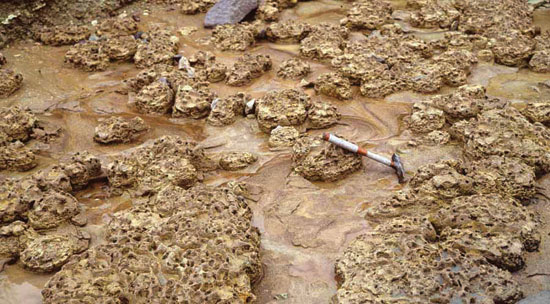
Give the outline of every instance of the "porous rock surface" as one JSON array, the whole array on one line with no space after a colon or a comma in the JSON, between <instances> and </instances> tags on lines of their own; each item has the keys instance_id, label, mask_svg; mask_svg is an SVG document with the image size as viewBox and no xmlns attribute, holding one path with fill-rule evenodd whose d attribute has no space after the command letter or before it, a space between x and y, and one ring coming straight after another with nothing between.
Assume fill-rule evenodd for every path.
<instances>
[{"instance_id":1,"label":"porous rock surface","mask_svg":"<svg viewBox=\"0 0 550 304\"><path fill-rule=\"evenodd\" d=\"M256 117L259 127L263 132L268 133L277 126L295 126L300 125L305 122L310 102L309 96L302 91L295 89L284 89L280 90L273 90L266 93L262 98L257 101L256 110Z\"/></svg>"},{"instance_id":2,"label":"porous rock surface","mask_svg":"<svg viewBox=\"0 0 550 304\"><path fill-rule=\"evenodd\" d=\"M0 142L0 171L4 170L21 171L19 172L27 171L33 168L37 165L35 153L31 150L26 147L23 143L18 141L13 143L4 141L4 143Z\"/></svg>"},{"instance_id":3,"label":"porous rock surface","mask_svg":"<svg viewBox=\"0 0 550 304\"><path fill-rule=\"evenodd\" d=\"M217 0L182 0L181 3L181 12L184 14L190 15L194 14L203 13L207 12L212 6L216 4Z\"/></svg>"},{"instance_id":4,"label":"porous rock surface","mask_svg":"<svg viewBox=\"0 0 550 304\"><path fill-rule=\"evenodd\" d=\"M217 62L214 54L210 52L206 51L198 51L189 58L190 65L194 68L196 74L193 76L199 81L207 81L211 83L219 82L224 80L226 76L227 68L224 64Z\"/></svg>"},{"instance_id":5,"label":"porous rock surface","mask_svg":"<svg viewBox=\"0 0 550 304\"><path fill-rule=\"evenodd\" d=\"M153 114L168 114L172 109L175 98L175 92L164 77L143 87L136 96L135 101L135 105L138 111L142 113Z\"/></svg>"},{"instance_id":6,"label":"porous rock surface","mask_svg":"<svg viewBox=\"0 0 550 304\"><path fill-rule=\"evenodd\" d=\"M391 15L393 10L390 3L385 1L376 0L374 1L362 1L354 2L348 11L346 17L340 21L340 24L352 29L361 30L361 29L374 30L385 23L391 20Z\"/></svg>"},{"instance_id":7,"label":"porous rock surface","mask_svg":"<svg viewBox=\"0 0 550 304\"><path fill-rule=\"evenodd\" d=\"M88 26L68 25L70 26L60 26L44 27L35 33L36 39L37 40L47 45L59 46L64 45L71 45L84 40L88 39L92 31Z\"/></svg>"},{"instance_id":8,"label":"porous rock surface","mask_svg":"<svg viewBox=\"0 0 550 304\"><path fill-rule=\"evenodd\" d=\"M22 86L23 78L22 74L16 72L10 69L0 69L0 98L5 98L11 95L16 91Z\"/></svg>"},{"instance_id":9,"label":"porous rock surface","mask_svg":"<svg viewBox=\"0 0 550 304\"><path fill-rule=\"evenodd\" d=\"M293 147L293 168L296 173L311 181L336 181L344 178L353 173L358 171L363 167L362 158L360 155L345 150L332 144L313 137L302 137L297 139Z\"/></svg>"},{"instance_id":10,"label":"porous rock surface","mask_svg":"<svg viewBox=\"0 0 550 304\"><path fill-rule=\"evenodd\" d=\"M54 275L46 285L42 293L44 303L55 303L74 300L85 302L97 301L113 303L136 303L147 302L180 303L186 301L193 303L245 303L255 301L251 286L262 274L259 256L260 239L258 230L251 226L252 213L244 199L236 195L230 189L199 186L187 190L169 185L145 204L115 214L108 226L106 236L108 244L99 245L68 262L61 271Z\"/></svg>"},{"instance_id":11,"label":"porous rock surface","mask_svg":"<svg viewBox=\"0 0 550 304\"><path fill-rule=\"evenodd\" d=\"M314 88L317 93L337 98L343 100L351 99L352 95L351 84L349 80L338 73L331 72L322 74L316 79Z\"/></svg>"},{"instance_id":12,"label":"porous rock surface","mask_svg":"<svg viewBox=\"0 0 550 304\"><path fill-rule=\"evenodd\" d=\"M126 143L135 140L139 135L148 130L148 128L143 119L136 117L132 119L126 119L121 117L113 116L108 118L100 120L100 124L95 128L94 141L104 144L119 143Z\"/></svg>"},{"instance_id":13,"label":"porous rock surface","mask_svg":"<svg viewBox=\"0 0 550 304\"><path fill-rule=\"evenodd\" d=\"M298 0L267 0L259 2L259 6L257 10L255 15L256 19L262 20L270 22L279 20L280 14L283 10L287 8L293 7L298 4Z\"/></svg>"},{"instance_id":14,"label":"porous rock surface","mask_svg":"<svg viewBox=\"0 0 550 304\"><path fill-rule=\"evenodd\" d=\"M428 302L436 297L444 302L457 298L464 301L472 298L483 299L489 303L514 303L523 296L517 283L511 279L510 273L502 270L516 271L524 265L523 252L537 250L541 238L536 231L538 224L537 217L527 211L512 195L516 194L518 189L528 189L530 185L525 185L525 178L519 177L513 181L508 181L506 170L498 171L486 164L478 163L473 171L465 171L462 162L445 161L421 167L409 183L409 188L397 193L394 197L368 210L366 217L374 222L382 222L373 233L364 235L355 240L336 264L340 287L336 298L341 303L358 299L390 299L398 289L404 298ZM353 280L364 276L377 279L376 287L369 282ZM383 273L407 274L407 281ZM385 271L379 272L368 266L373 265L384 265ZM455 284L453 279L445 280L454 276L462 278L461 285ZM531 191L534 184L534 174L526 178L531 180ZM518 197L525 197L529 192L524 192ZM478 270L487 274L477 276ZM376 289L364 288L370 285ZM424 286L421 290L414 286ZM440 258L431 257L432 253Z\"/></svg>"},{"instance_id":15,"label":"porous rock surface","mask_svg":"<svg viewBox=\"0 0 550 304\"><path fill-rule=\"evenodd\" d=\"M336 107L332 104L326 101L318 100L312 102L308 110L307 123L307 127L313 129L320 129L329 127L337 123L340 119L341 115Z\"/></svg>"},{"instance_id":16,"label":"porous rock surface","mask_svg":"<svg viewBox=\"0 0 550 304\"><path fill-rule=\"evenodd\" d=\"M219 99L214 103L212 103L211 110L207 119L207 123L216 126L222 126L229 125L235 122L237 118L244 115L244 111L246 103L251 100L251 97L242 92Z\"/></svg>"},{"instance_id":17,"label":"porous rock surface","mask_svg":"<svg viewBox=\"0 0 550 304\"><path fill-rule=\"evenodd\" d=\"M268 71L272 69L272 62L270 56L261 54L257 55L245 54L237 59L237 62L228 70L226 80L226 84L233 86L243 86L249 84L253 79L258 78Z\"/></svg>"},{"instance_id":18,"label":"porous rock surface","mask_svg":"<svg viewBox=\"0 0 550 304\"><path fill-rule=\"evenodd\" d=\"M288 126L286 127L282 126L278 126L271 131L270 136L268 142L269 147L274 148L285 148L292 147L297 139L300 137L300 132L296 128Z\"/></svg>"},{"instance_id":19,"label":"porous rock surface","mask_svg":"<svg viewBox=\"0 0 550 304\"><path fill-rule=\"evenodd\" d=\"M405 188L395 193L391 198L372 205L367 209L366 218L376 227L375 231L358 237L337 262L336 271L339 288L334 299L336 303L352 303L364 301L383 302L402 298L419 302L440 302L445 303L479 301L486 303L517 303L524 295L510 273L524 268L526 252L537 251L542 239L537 230L541 224L538 215L529 211L525 206L537 199L536 176L548 173L549 132L547 128L538 121L537 116L530 111L532 104L523 109L525 116L507 101L488 97L483 86L467 85L450 94L437 95L414 105L412 115L406 119L415 135L429 133L423 140L436 132L451 134L455 144L463 153L462 160L444 160L419 167Z\"/></svg>"},{"instance_id":20,"label":"porous rock surface","mask_svg":"<svg viewBox=\"0 0 550 304\"><path fill-rule=\"evenodd\" d=\"M492 0L488 1L472 0L453 2L430 0L430 1L409 1L411 8L415 9L410 18L411 24L418 27L439 27L453 30L474 36L482 37L491 41L490 45L486 45L485 55L491 53L491 57L498 63L511 66L528 66L535 71L540 72L548 71L549 62L546 55L548 51L545 34L538 36L533 25L533 11L529 6L527 2L511 0L501 1ZM494 5L500 5L501 9L493 10Z\"/></svg>"},{"instance_id":21,"label":"porous rock surface","mask_svg":"<svg viewBox=\"0 0 550 304\"><path fill-rule=\"evenodd\" d=\"M298 79L306 76L311 73L311 68L309 64L305 61L301 60L297 58L293 58L283 61L279 66L277 72L277 76L281 78L288 79Z\"/></svg>"},{"instance_id":22,"label":"porous rock surface","mask_svg":"<svg viewBox=\"0 0 550 304\"><path fill-rule=\"evenodd\" d=\"M229 171L235 171L239 170L244 169L257 161L257 156L251 153L247 152L231 152L227 153L224 153L221 157L219 161L219 166L223 169Z\"/></svg>"},{"instance_id":23,"label":"porous rock surface","mask_svg":"<svg viewBox=\"0 0 550 304\"><path fill-rule=\"evenodd\" d=\"M37 119L31 111L17 106L12 107L0 107L0 134L3 134L0 137L10 142L16 141L20 141L24 142L28 140L32 134L32 130L36 127Z\"/></svg>"},{"instance_id":24,"label":"porous rock surface","mask_svg":"<svg viewBox=\"0 0 550 304\"><path fill-rule=\"evenodd\" d=\"M185 188L189 188L202 179L202 172L212 167L211 162L202 149L197 147L197 143L174 136L164 136L153 141L147 142L137 148L123 153L107 166L107 175L111 189L114 193L119 193L126 189L134 189L138 194L157 193L168 184Z\"/></svg>"},{"instance_id":25,"label":"porous rock surface","mask_svg":"<svg viewBox=\"0 0 550 304\"><path fill-rule=\"evenodd\" d=\"M339 288L333 302L339 303L382 302L400 300L422 303L437 302L450 303L454 301L481 301L487 303L514 303L521 298L521 292L518 285L512 279L510 273L493 266L477 255L463 252L453 248L431 243L420 232L400 233L379 233L376 232L360 236L351 243L336 264L336 272Z\"/></svg>"},{"instance_id":26,"label":"porous rock surface","mask_svg":"<svg viewBox=\"0 0 550 304\"><path fill-rule=\"evenodd\" d=\"M59 270L72 256L80 253L88 249L91 237L87 232L76 230L75 232L67 234L58 234L34 235L26 236L26 248L20 252L20 260L24 267L34 272L44 273L48 273Z\"/></svg>"},{"instance_id":27,"label":"porous rock surface","mask_svg":"<svg viewBox=\"0 0 550 304\"><path fill-rule=\"evenodd\" d=\"M23 109L17 106L5 107L0 108L0 170L27 171L37 166L35 152L27 147L24 143L28 141L34 135L35 131L40 131L37 118L27 109Z\"/></svg>"},{"instance_id":28,"label":"porous rock surface","mask_svg":"<svg viewBox=\"0 0 550 304\"><path fill-rule=\"evenodd\" d=\"M86 71L100 71L104 70L108 67L109 63L109 58L107 54L104 50L104 46L101 42L97 41L84 41L84 42L76 44L70 48L67 52L65 56L65 62L73 66L73 67L82 69Z\"/></svg>"},{"instance_id":29,"label":"porous rock surface","mask_svg":"<svg viewBox=\"0 0 550 304\"><path fill-rule=\"evenodd\" d=\"M186 85L180 85L176 91L174 104L172 110L172 117L184 117L198 119L208 116L210 111L212 102L216 99L217 95L215 92L206 87L201 87Z\"/></svg>"},{"instance_id":30,"label":"porous rock surface","mask_svg":"<svg viewBox=\"0 0 550 304\"><path fill-rule=\"evenodd\" d=\"M231 25L220 25L215 27L212 33L212 45L223 51L244 51L255 44L255 39L259 32L257 24L244 22L242 23Z\"/></svg>"},{"instance_id":31,"label":"porous rock surface","mask_svg":"<svg viewBox=\"0 0 550 304\"><path fill-rule=\"evenodd\" d=\"M106 69L109 65L111 61L128 61L133 59L138 50L138 44L144 40L139 40L135 34L138 30L137 22L132 18L123 14L116 17L104 19L96 27L92 28L85 26L73 26L65 27L61 26L47 27L40 29L36 35L38 39L44 43L53 45L74 44L65 55L65 62L76 68L82 69L86 71L101 71ZM141 38L146 39L155 40L156 35L153 29L151 33L141 35ZM138 56L137 60L141 60Z\"/></svg>"},{"instance_id":32,"label":"porous rock surface","mask_svg":"<svg viewBox=\"0 0 550 304\"><path fill-rule=\"evenodd\" d=\"M472 158L482 158L493 155L507 156L521 158L526 164L535 168L536 172L550 172L550 131L541 124L532 124L516 109L512 107L507 107L503 109L495 109L484 112L478 115L477 118L466 125L461 133L465 146L465 153Z\"/></svg>"},{"instance_id":33,"label":"porous rock surface","mask_svg":"<svg viewBox=\"0 0 550 304\"><path fill-rule=\"evenodd\" d=\"M467 47L453 44L445 38L430 42L426 42L404 31L399 24L384 24L372 35L365 39L341 40L338 47L331 47L334 51L330 57L332 66L353 84L359 84L361 93L367 97L378 98L403 90L412 90L423 93L432 93L438 91L443 85L458 86L465 84L472 67L478 61L474 52L489 46L480 43L472 44ZM302 41L302 45L314 35L314 30ZM334 32L331 37L338 37ZM315 42L320 44L325 42Z\"/></svg>"},{"instance_id":34,"label":"porous rock surface","mask_svg":"<svg viewBox=\"0 0 550 304\"><path fill-rule=\"evenodd\" d=\"M287 20L283 21L270 24L266 29L266 38L270 41L281 43L298 43L308 35L311 31L311 25L304 23L297 22L293 20Z\"/></svg>"},{"instance_id":35,"label":"porous rock surface","mask_svg":"<svg viewBox=\"0 0 550 304\"><path fill-rule=\"evenodd\" d=\"M18 179L6 179L0 185L0 242L0 272L5 262L13 262L20 258L22 266L34 272L49 272L56 271L67 262L70 256L80 253L88 248L90 239L89 235L75 226L82 226L86 224L85 218L82 218L82 211L77 200L71 193L86 186L90 180L100 175L101 167L98 159L87 152L79 152L60 164L39 171L29 176Z\"/></svg>"},{"instance_id":36,"label":"porous rock surface","mask_svg":"<svg viewBox=\"0 0 550 304\"><path fill-rule=\"evenodd\" d=\"M172 38L174 37L171 32L165 29L155 28L143 34L137 48L134 58L133 57L135 65L139 68L145 68L150 67L156 64L163 63L168 64L172 62L174 56L178 50L178 41Z\"/></svg>"},{"instance_id":37,"label":"porous rock surface","mask_svg":"<svg viewBox=\"0 0 550 304\"><path fill-rule=\"evenodd\" d=\"M548 127L550 124L550 100L539 100L541 101L529 102L527 103L526 108L521 113L526 117L532 122L538 122L543 124Z\"/></svg>"},{"instance_id":38,"label":"porous rock surface","mask_svg":"<svg viewBox=\"0 0 550 304\"><path fill-rule=\"evenodd\" d=\"M311 31L306 38L302 39L300 43L300 54L305 57L320 60L329 60L343 53L345 42L350 33L348 28L328 23L321 23L311 27Z\"/></svg>"}]
</instances>

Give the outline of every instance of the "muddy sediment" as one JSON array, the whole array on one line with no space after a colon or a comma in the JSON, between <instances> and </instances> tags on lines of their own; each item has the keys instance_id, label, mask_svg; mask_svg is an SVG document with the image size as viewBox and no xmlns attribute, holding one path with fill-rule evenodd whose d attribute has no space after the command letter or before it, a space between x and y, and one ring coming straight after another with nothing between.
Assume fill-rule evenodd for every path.
<instances>
[{"instance_id":1,"label":"muddy sediment","mask_svg":"<svg viewBox=\"0 0 550 304\"><path fill-rule=\"evenodd\" d=\"M241 23L202 28L204 16L215 0L65 2L54 0L0 4L0 75L0 171L0 302L59 303L67 301L129 303L153 302L228 303L349 303L398 301L512 303L550 287L550 283L533 271L548 259L547 193L550 158L548 49L549 13L543 6L535 10L524 1L384 1L343 3L334 1L265 1ZM322 132L331 132L385 156L397 152L405 162L408 178L406 185L398 185L394 170L320 140Z\"/></svg>"}]
</instances>

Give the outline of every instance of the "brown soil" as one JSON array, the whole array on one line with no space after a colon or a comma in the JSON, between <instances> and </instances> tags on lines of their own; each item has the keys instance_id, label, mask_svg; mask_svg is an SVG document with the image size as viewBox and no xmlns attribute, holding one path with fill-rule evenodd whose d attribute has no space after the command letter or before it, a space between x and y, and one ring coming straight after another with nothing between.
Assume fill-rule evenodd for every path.
<instances>
[{"instance_id":1,"label":"brown soil","mask_svg":"<svg viewBox=\"0 0 550 304\"><path fill-rule=\"evenodd\" d=\"M309 181L293 171L292 147L272 149L268 131L274 128L261 128L253 115L244 117L241 104L227 106L231 114L225 123L209 123L201 105L199 118L144 114L136 110L134 97L124 82L141 72L134 64L122 61L111 61L104 71L89 72L76 69L63 61L71 46L47 46L26 39L33 36L37 27L65 24L90 25L92 20L120 13L117 9L132 1L104 1L105 6L90 5L97 1L14 1L0 4L0 16L6 18L14 11L25 9L34 12L29 16L17 17L0 31L0 51L8 62L3 66L23 75L22 86L8 97L0 99L0 107L24 106L30 109L41 123L62 127L60 135L48 140L32 138L24 143L25 149L32 149L37 167L25 172L0 171L0 183L7 178L24 178L57 164L73 152L88 151L99 158L105 169L121 152L166 135L173 135L195 142L211 159L220 159L229 152L250 152L257 161L238 161L238 172L212 168L201 170L193 180L215 187L237 181L248 184L247 202L252 212L252 225L258 228L261 240L260 255L264 275L252 286L257 303L326 303L337 293L335 264L349 245L357 236L375 231L364 217L370 208L384 202L401 189L392 169L366 159L345 178L330 182ZM295 125L297 132L292 131L292 142L306 131L309 136L319 136L324 132L336 133L387 157L398 150L410 177L423 165L462 157L457 143L406 145L412 140L419 140L402 119L411 114L414 103L431 97L420 93L401 91L383 98L369 98L362 95L360 86L344 84L346 90L336 93L334 83L306 87L305 92L314 102L321 100L336 106L339 122L321 124L326 129L318 130L305 122ZM199 51L211 51L216 61L229 69L239 65L243 52L223 52L218 45L204 43L213 32L202 28L203 14L182 16L178 1L152 1L174 3L161 5L136 3L123 7L128 16L139 16L139 30L146 32L158 25L168 30L179 39L178 53L190 58ZM270 69L264 68L237 87L221 81L212 83L209 88L222 98L246 92L246 100L259 100L269 91L297 88L301 79L278 77L279 66L301 54L299 43L282 44L259 39L253 29L246 29L240 46L249 54L270 56ZM521 111L530 102L550 101L550 74L537 73L525 68L507 67L486 61L472 66L467 83L485 85L488 96L507 99ZM81 229L91 235L90 248L106 243L106 227L115 212L129 210L137 204L131 194L113 195L106 176L99 176L86 189L72 192L86 215L87 225ZM540 245L538 251L524 253L525 268L512 273L525 297L550 288L549 200L541 196L526 209L540 214ZM40 274L28 271L23 262L19 261L0 272L0 303L42 303L41 291L53 274ZM353 27L359 26L340 1L322 0L302 2L277 14L280 21L294 19L315 25L325 22L337 24L345 17ZM101 120L113 116L129 120L139 116L150 129L130 140L122 135L117 145L105 145L94 142L95 129ZM336 71L329 61L319 62L319 49L313 49L313 56L299 58L309 66L307 72L293 73L313 83ZM445 29L413 29L405 22L399 21L421 40L428 41L443 38ZM536 10L533 23L543 31L550 30L550 10ZM538 177L536 187L549 198L550 194L549 174ZM405 8L405 0L391 1L395 17ZM457 89L443 84L439 93L452 93ZM198 28L189 35L182 35L179 30L193 27ZM206 68L190 60L197 73ZM350 41L361 38L361 33L351 32ZM31 10L46 4L45 9ZM198 99L189 98L191 104ZM170 105L165 112L173 111Z\"/></svg>"}]
</instances>

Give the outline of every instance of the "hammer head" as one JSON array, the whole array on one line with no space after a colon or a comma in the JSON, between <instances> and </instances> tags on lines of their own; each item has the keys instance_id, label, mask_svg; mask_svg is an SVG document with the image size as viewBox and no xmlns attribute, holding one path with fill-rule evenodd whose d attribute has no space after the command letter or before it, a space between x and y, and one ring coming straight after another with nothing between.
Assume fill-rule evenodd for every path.
<instances>
[{"instance_id":1,"label":"hammer head","mask_svg":"<svg viewBox=\"0 0 550 304\"><path fill-rule=\"evenodd\" d=\"M405 171L402 163L400 157L396 154L394 153L392 156L392 166L395 170L398 177L399 184L400 183L404 183L405 179L404 177L405 173Z\"/></svg>"}]
</instances>

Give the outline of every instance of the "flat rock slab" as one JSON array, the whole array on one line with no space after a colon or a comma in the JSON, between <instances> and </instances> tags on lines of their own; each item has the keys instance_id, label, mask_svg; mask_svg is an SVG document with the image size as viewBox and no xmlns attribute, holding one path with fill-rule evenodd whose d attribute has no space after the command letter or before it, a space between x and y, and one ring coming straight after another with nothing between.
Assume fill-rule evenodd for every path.
<instances>
[{"instance_id":1,"label":"flat rock slab","mask_svg":"<svg viewBox=\"0 0 550 304\"><path fill-rule=\"evenodd\" d=\"M207 27L213 27L218 25L229 24L235 24L239 22L250 12L258 7L258 0L220 0L208 11L205 17L204 26Z\"/></svg>"}]
</instances>

